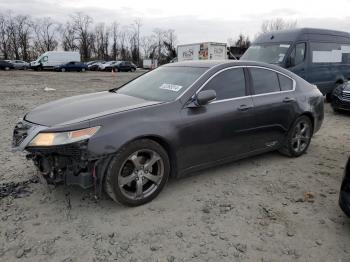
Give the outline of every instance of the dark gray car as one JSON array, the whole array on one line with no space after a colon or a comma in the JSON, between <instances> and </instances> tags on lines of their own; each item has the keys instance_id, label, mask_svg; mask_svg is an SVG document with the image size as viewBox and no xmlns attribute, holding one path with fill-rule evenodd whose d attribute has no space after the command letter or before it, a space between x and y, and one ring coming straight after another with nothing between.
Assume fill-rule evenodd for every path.
<instances>
[{"instance_id":1,"label":"dark gray car","mask_svg":"<svg viewBox=\"0 0 350 262\"><path fill-rule=\"evenodd\" d=\"M24 120L18 123L14 130L13 147L27 151L27 159L32 159L49 183L77 184L85 188L94 186L97 194L103 187L111 198L122 203L133 206L145 203L157 196L170 176L179 176L207 167L275 150L292 157L298 157L306 151L310 143L312 135L320 129L323 119L323 97L317 88L289 71L273 65L253 62L200 61L192 62L171 63L145 74L117 89L67 98L48 103L38 107L24 116Z\"/></svg>"}]
</instances>

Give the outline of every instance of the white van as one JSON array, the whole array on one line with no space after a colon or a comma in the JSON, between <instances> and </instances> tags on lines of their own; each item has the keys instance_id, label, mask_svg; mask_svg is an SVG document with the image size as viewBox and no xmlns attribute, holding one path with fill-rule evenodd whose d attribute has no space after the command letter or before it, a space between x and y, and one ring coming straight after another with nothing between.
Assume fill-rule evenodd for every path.
<instances>
[{"instance_id":1,"label":"white van","mask_svg":"<svg viewBox=\"0 0 350 262\"><path fill-rule=\"evenodd\" d=\"M30 68L36 70L51 69L55 66L68 63L73 61L77 62L81 61L79 52L67 51L48 51L50 52L45 52L45 53L38 57L38 59L30 63Z\"/></svg>"}]
</instances>

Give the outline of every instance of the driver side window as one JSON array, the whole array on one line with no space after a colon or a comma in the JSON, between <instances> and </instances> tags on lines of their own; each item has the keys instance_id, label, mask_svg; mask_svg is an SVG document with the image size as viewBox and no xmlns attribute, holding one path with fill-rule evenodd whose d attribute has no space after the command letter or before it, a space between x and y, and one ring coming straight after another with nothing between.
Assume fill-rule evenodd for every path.
<instances>
[{"instance_id":1,"label":"driver side window","mask_svg":"<svg viewBox=\"0 0 350 262\"><path fill-rule=\"evenodd\" d=\"M296 44L290 56L290 62L289 67L292 67L297 65L301 63L305 60L306 46L306 44L304 43L300 43Z\"/></svg>"}]
</instances>

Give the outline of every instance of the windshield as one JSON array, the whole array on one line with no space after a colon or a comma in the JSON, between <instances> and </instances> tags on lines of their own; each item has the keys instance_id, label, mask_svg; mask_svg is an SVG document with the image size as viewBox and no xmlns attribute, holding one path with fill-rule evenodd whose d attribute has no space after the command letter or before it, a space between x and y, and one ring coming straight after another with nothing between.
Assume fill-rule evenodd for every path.
<instances>
[{"instance_id":1,"label":"windshield","mask_svg":"<svg viewBox=\"0 0 350 262\"><path fill-rule=\"evenodd\" d=\"M142 98L147 100L158 101L170 101L174 100L178 97L185 92L185 90L199 78L208 68L184 67L161 67L157 69L145 74L125 85L116 91L117 93Z\"/></svg>"},{"instance_id":2,"label":"windshield","mask_svg":"<svg viewBox=\"0 0 350 262\"><path fill-rule=\"evenodd\" d=\"M274 64L278 64L283 62L285 56L290 46L290 44L286 43L278 43L274 44L255 44L249 47L247 51L245 52L241 58L241 60L246 60L262 62Z\"/></svg>"}]
</instances>

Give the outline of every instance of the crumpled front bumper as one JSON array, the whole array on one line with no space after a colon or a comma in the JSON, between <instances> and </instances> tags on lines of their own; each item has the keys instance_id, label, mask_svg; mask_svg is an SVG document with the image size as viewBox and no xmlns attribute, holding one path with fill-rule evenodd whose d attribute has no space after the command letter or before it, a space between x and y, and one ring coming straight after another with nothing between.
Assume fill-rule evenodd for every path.
<instances>
[{"instance_id":1,"label":"crumpled front bumper","mask_svg":"<svg viewBox=\"0 0 350 262\"><path fill-rule=\"evenodd\" d=\"M17 151L24 151L28 152L27 159L32 161L49 184L56 184L77 185L85 189L93 186L96 181L96 165L99 161L101 157L91 156L88 150L88 140L81 141L65 145L45 147L30 147L28 146L31 140L41 131L47 129L47 127L39 125L23 120L14 127L12 148Z\"/></svg>"}]
</instances>

